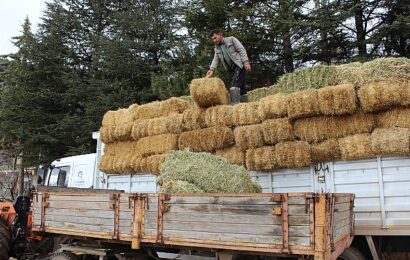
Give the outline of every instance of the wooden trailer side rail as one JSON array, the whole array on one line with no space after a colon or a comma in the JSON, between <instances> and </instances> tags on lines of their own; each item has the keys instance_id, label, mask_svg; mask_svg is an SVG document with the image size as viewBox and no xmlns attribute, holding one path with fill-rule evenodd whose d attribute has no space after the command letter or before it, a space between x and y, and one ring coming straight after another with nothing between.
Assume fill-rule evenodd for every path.
<instances>
[{"instance_id":1,"label":"wooden trailer side rail","mask_svg":"<svg viewBox=\"0 0 410 260\"><path fill-rule=\"evenodd\" d=\"M139 249L143 245L169 245L175 247L189 247L221 249L283 255L309 255L317 259L334 259L350 245L353 237L353 209L354 195L350 194L281 193L266 194L143 194L112 192L106 194L89 192L85 193L61 192L36 192L33 197L33 231L84 237L89 237L130 242L132 249Z\"/></svg>"}]
</instances>

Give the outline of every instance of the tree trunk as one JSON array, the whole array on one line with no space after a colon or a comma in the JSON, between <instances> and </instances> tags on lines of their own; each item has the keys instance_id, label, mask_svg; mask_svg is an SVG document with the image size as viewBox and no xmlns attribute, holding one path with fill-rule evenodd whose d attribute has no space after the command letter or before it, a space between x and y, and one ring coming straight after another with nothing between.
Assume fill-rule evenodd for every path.
<instances>
[{"instance_id":1,"label":"tree trunk","mask_svg":"<svg viewBox=\"0 0 410 260\"><path fill-rule=\"evenodd\" d=\"M283 59L284 61L285 71L286 73L293 72L294 70L294 61L293 52L290 33L290 26L286 25L283 25L281 34L282 36ZM280 0L279 3L279 14L282 19L287 20L293 15L290 5L288 1Z\"/></svg>"},{"instance_id":2,"label":"tree trunk","mask_svg":"<svg viewBox=\"0 0 410 260\"><path fill-rule=\"evenodd\" d=\"M363 8L361 2L361 0L359 0L355 2L355 12L354 10L355 17L356 37L356 44L358 48L359 53L359 57L364 57L367 55L366 42L365 43L366 37L365 39L366 33L364 28L363 19Z\"/></svg>"},{"instance_id":3,"label":"tree trunk","mask_svg":"<svg viewBox=\"0 0 410 260\"><path fill-rule=\"evenodd\" d=\"M22 156L21 162L19 174L18 181L18 195L20 196L24 195L24 169L23 158Z\"/></svg>"}]
</instances>

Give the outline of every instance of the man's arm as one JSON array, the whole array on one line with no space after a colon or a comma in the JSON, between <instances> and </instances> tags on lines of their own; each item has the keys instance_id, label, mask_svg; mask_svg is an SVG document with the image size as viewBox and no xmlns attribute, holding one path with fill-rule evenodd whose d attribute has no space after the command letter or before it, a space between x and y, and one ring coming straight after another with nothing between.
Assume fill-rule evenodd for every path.
<instances>
[{"instance_id":1,"label":"man's arm","mask_svg":"<svg viewBox=\"0 0 410 260\"><path fill-rule=\"evenodd\" d=\"M216 68L219 62L219 59L215 51L214 57L211 64L210 68L207 72L206 77L211 77L213 73L213 72Z\"/></svg>"},{"instance_id":2,"label":"man's arm","mask_svg":"<svg viewBox=\"0 0 410 260\"><path fill-rule=\"evenodd\" d=\"M234 37L232 37L234 48L239 52L241 59L245 66L249 64L249 60L245 49L241 42L236 38Z\"/></svg>"}]
</instances>

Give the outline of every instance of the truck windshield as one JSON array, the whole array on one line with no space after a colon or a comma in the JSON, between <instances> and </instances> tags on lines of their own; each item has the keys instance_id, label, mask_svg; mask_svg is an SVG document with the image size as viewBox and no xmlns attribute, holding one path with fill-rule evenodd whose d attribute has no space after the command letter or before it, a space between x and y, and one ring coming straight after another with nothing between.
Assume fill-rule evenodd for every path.
<instances>
[{"instance_id":1,"label":"truck windshield","mask_svg":"<svg viewBox=\"0 0 410 260\"><path fill-rule=\"evenodd\" d=\"M49 180L49 184L47 185L51 186L66 187L68 186L68 174L67 174L70 170L70 166L63 166L61 167L57 167L53 169L52 170L50 174Z\"/></svg>"}]
</instances>

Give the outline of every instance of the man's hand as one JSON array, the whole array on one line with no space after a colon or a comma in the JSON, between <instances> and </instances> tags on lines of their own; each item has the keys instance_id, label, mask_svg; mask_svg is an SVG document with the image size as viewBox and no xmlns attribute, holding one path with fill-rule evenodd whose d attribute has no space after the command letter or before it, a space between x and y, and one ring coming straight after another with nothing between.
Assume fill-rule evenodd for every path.
<instances>
[{"instance_id":1,"label":"man's hand","mask_svg":"<svg viewBox=\"0 0 410 260\"><path fill-rule=\"evenodd\" d=\"M244 64L244 67L247 72L250 72L251 70L251 66L248 62L247 64Z\"/></svg>"},{"instance_id":2,"label":"man's hand","mask_svg":"<svg viewBox=\"0 0 410 260\"><path fill-rule=\"evenodd\" d=\"M212 76L214 71L211 69L210 68L207 72L205 77L208 78Z\"/></svg>"}]
</instances>

